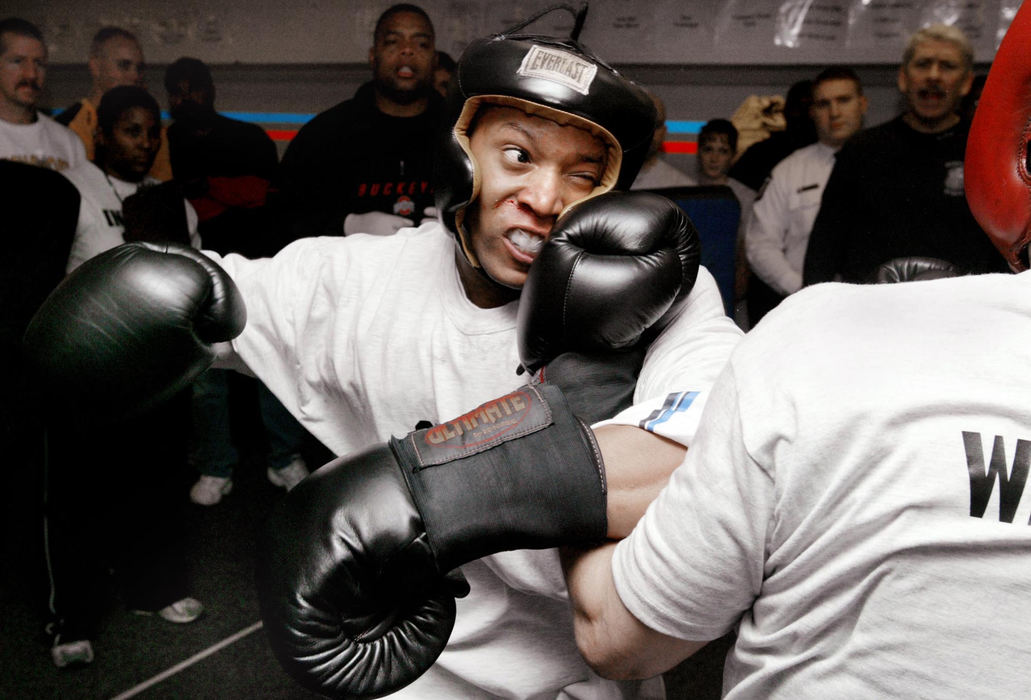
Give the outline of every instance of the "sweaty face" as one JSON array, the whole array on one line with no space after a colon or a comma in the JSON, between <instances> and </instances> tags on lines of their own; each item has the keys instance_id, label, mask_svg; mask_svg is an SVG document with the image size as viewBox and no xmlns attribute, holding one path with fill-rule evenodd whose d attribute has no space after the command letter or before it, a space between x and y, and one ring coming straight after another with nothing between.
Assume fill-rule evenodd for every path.
<instances>
[{"instance_id":1,"label":"sweaty face","mask_svg":"<svg viewBox=\"0 0 1031 700\"><path fill-rule=\"evenodd\" d=\"M730 168L734 153L730 145L728 137L724 134L713 134L698 146L698 161L701 172L704 176L712 180L722 180Z\"/></svg>"},{"instance_id":2,"label":"sweaty face","mask_svg":"<svg viewBox=\"0 0 1031 700\"><path fill-rule=\"evenodd\" d=\"M860 95L858 87L854 81L847 79L835 79L821 82L814 88L811 114L817 130L818 139L824 144L837 148L844 144L849 138L861 128L863 117L867 108L867 101L865 96Z\"/></svg>"},{"instance_id":3,"label":"sweaty face","mask_svg":"<svg viewBox=\"0 0 1031 700\"><path fill-rule=\"evenodd\" d=\"M899 70L898 87L907 100L909 111L915 121L927 131L935 131L950 126L962 98L970 91L973 75L964 62L960 49L948 42L929 40L918 45L912 59Z\"/></svg>"},{"instance_id":4,"label":"sweaty face","mask_svg":"<svg viewBox=\"0 0 1031 700\"><path fill-rule=\"evenodd\" d=\"M160 144L160 123L152 112L142 107L132 107L125 111L114 124L110 134L101 132L98 137L98 145L102 146L103 162L99 164L106 172L129 182L139 182L151 168Z\"/></svg>"},{"instance_id":5,"label":"sweaty face","mask_svg":"<svg viewBox=\"0 0 1031 700\"><path fill-rule=\"evenodd\" d=\"M511 288L522 288L530 265L547 239L558 216L565 208L591 194L601 180L604 171L606 151L604 142L585 130L529 115L515 108L494 106L484 109L478 117L469 143L482 181L478 198L470 207L466 223L471 235L473 251L487 274L498 283Z\"/></svg>"},{"instance_id":6,"label":"sweaty face","mask_svg":"<svg viewBox=\"0 0 1031 700\"><path fill-rule=\"evenodd\" d=\"M436 53L432 27L421 15L409 12L397 12L385 21L376 35L374 45L370 50L369 57L377 90L386 97L400 104L407 104L425 96L432 87Z\"/></svg>"},{"instance_id":7,"label":"sweaty face","mask_svg":"<svg viewBox=\"0 0 1031 700\"><path fill-rule=\"evenodd\" d=\"M101 93L120 86L144 86L144 61L142 52L137 42L124 37L114 37L103 44L98 56L92 57L89 63L91 72L98 88Z\"/></svg>"},{"instance_id":8,"label":"sweaty face","mask_svg":"<svg viewBox=\"0 0 1031 700\"><path fill-rule=\"evenodd\" d=\"M5 32L0 39L4 51L0 55L0 100L3 104L5 115L10 110L21 111L34 109L41 95L46 75L46 50L43 44L34 38Z\"/></svg>"}]
</instances>

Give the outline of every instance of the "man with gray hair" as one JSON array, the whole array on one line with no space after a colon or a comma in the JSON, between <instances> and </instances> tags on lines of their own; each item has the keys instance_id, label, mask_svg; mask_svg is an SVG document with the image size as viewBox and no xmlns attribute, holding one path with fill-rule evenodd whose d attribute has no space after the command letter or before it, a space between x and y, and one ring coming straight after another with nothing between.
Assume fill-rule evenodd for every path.
<instances>
[{"instance_id":1,"label":"man with gray hair","mask_svg":"<svg viewBox=\"0 0 1031 700\"><path fill-rule=\"evenodd\" d=\"M91 86L89 94L57 115L56 120L77 134L85 146L87 157L92 161L95 155L95 138L98 127L97 108L104 93L115 87L131 85L144 88L144 76L145 62L141 46L137 38L132 32L118 26L104 26L96 32L91 41L87 64L91 78ZM162 181L170 180L172 176L166 131L162 127L160 148L148 175Z\"/></svg>"},{"instance_id":2,"label":"man with gray hair","mask_svg":"<svg viewBox=\"0 0 1031 700\"><path fill-rule=\"evenodd\" d=\"M806 285L838 279L849 282L866 282L880 264L898 257L922 256L942 259L968 272L1004 271L1004 261L988 242L970 212L964 194L963 165L969 123L960 117L959 106L973 84L973 50L967 37L956 27L935 24L919 30L909 39L898 74L898 88L906 103L905 112L889 122L856 134L838 153L810 238L804 264L803 281Z\"/></svg>"}]
</instances>

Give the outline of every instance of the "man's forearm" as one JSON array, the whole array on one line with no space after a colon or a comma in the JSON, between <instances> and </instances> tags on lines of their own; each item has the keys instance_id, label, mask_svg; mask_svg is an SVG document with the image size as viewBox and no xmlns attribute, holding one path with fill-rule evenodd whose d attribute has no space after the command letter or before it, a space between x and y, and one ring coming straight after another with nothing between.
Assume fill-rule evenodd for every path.
<instances>
[{"instance_id":1,"label":"man's forearm","mask_svg":"<svg viewBox=\"0 0 1031 700\"><path fill-rule=\"evenodd\" d=\"M574 613L574 624L578 647L587 662L601 675L612 678L647 678L663 672L702 647L706 643L678 640L648 628L626 609L616 590L612 572L612 560L616 544L611 542L592 550L568 549L562 551L562 560ZM607 499L608 537L620 540L627 536L668 481L670 475L683 461L687 448L676 442L630 425L606 425L596 429L595 434L604 459L608 489Z\"/></svg>"},{"instance_id":2,"label":"man's forearm","mask_svg":"<svg viewBox=\"0 0 1031 700\"><path fill-rule=\"evenodd\" d=\"M616 544L609 543L593 550L563 550L562 559L574 614L574 629L578 648L589 665L604 677L621 679L648 678L664 672L703 647L707 642L681 640L655 631L643 624L625 607L616 590L612 574L612 559Z\"/></svg>"},{"instance_id":3,"label":"man's forearm","mask_svg":"<svg viewBox=\"0 0 1031 700\"><path fill-rule=\"evenodd\" d=\"M687 448L673 441L634 426L624 425L606 425L596 429L595 433L605 465L608 494L608 536L613 539L620 539L628 535L651 503L666 484L671 474L683 461Z\"/></svg>"}]
</instances>

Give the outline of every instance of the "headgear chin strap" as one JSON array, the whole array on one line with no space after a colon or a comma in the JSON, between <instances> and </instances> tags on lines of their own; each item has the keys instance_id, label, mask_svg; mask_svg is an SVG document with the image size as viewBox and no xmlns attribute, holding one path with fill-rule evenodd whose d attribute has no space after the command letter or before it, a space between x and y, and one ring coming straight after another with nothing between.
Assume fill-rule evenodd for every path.
<instances>
[{"instance_id":1,"label":"headgear chin strap","mask_svg":"<svg viewBox=\"0 0 1031 700\"><path fill-rule=\"evenodd\" d=\"M578 42L588 8L585 2L578 11L565 4L549 8L504 32L472 43L460 57L448 89L447 119L435 165L435 200L442 222L457 237L466 258L476 269L482 269L471 247L470 232L465 225L466 211L480 193L480 175L469 144L469 131L480 108L485 105L511 106L532 115L586 130L601 139L607 148L606 166L599 184L588 197L616 188L625 190L633 182L648 152L655 124L656 110L649 95ZM567 10L575 15L574 27L568 39L517 33L542 16L556 10Z\"/></svg>"}]
</instances>

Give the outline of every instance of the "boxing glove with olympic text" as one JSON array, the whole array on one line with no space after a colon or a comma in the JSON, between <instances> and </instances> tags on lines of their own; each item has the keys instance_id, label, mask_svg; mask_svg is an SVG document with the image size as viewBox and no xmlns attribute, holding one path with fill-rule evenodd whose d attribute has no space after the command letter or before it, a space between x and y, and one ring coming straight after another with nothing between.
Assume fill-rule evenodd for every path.
<instances>
[{"instance_id":1,"label":"boxing glove with olympic text","mask_svg":"<svg viewBox=\"0 0 1031 700\"><path fill-rule=\"evenodd\" d=\"M262 617L274 653L287 671L303 685L331 697L377 697L407 685L428 669L446 645L455 620L454 588L446 574L460 565L498 551L596 543L606 538L605 472L591 430L571 414L559 388L545 385L518 389L451 420L325 465L288 493L266 522L259 548L257 578Z\"/></svg>"}]
</instances>

